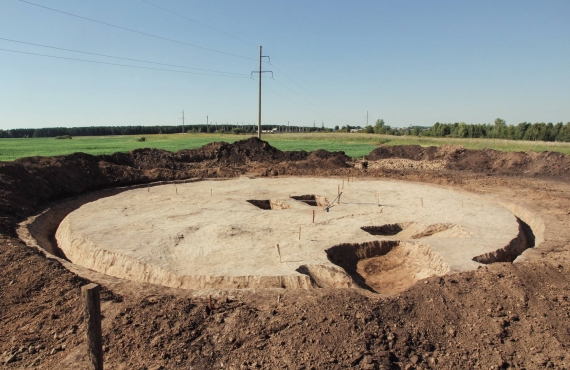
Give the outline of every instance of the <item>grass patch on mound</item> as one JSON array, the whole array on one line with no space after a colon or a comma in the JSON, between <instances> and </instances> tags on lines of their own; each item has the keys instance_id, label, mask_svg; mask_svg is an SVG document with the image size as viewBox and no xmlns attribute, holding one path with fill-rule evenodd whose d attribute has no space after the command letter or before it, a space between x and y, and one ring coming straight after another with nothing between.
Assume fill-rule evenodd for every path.
<instances>
[{"instance_id":1,"label":"grass patch on mound","mask_svg":"<svg viewBox=\"0 0 570 370\"><path fill-rule=\"evenodd\" d=\"M460 145L470 149L479 149L488 148L503 151L554 151L570 154L570 143L517 141L494 139L471 139L437 138L406 136L394 137L396 136L350 133L289 133L285 134L271 134L263 135L263 139L267 141L273 146L283 151L300 150L310 151L320 149L331 151L343 151L351 157L361 157L367 155L379 145L418 145L425 146ZM154 148L172 151L197 148L211 142L225 141L230 143L250 137L252 135L212 134L173 134L169 135L146 135L146 141L138 141L140 136L75 137L71 140L56 140L48 138L0 139L0 161L11 161L22 157L39 156L54 156L82 152L94 155L124 152L139 148Z\"/></svg>"}]
</instances>

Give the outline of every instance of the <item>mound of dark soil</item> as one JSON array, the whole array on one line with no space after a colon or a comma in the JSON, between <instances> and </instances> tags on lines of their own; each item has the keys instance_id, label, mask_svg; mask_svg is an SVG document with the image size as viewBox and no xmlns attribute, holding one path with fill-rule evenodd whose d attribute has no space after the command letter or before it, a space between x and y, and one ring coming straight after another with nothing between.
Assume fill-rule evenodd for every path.
<instances>
[{"instance_id":1,"label":"mound of dark soil","mask_svg":"<svg viewBox=\"0 0 570 370\"><path fill-rule=\"evenodd\" d=\"M262 162L281 161L286 160L290 161L303 160L309 155L304 151L283 152L275 148L266 142L254 137L239 141L230 144L225 142L214 142L197 149L180 151L176 153L176 157L181 161L194 162L209 160L214 160L221 163L238 165L253 162Z\"/></svg>"},{"instance_id":2,"label":"mound of dark soil","mask_svg":"<svg viewBox=\"0 0 570 370\"><path fill-rule=\"evenodd\" d=\"M418 145L407 145L405 146L382 146L374 150L367 156L367 160L378 160L390 158L398 158L421 161L426 160L445 160L447 169L451 170L468 171L478 173L492 173L543 176L570 176L570 155L554 152L543 152L539 153L531 151L523 152L503 152L490 149L476 150L470 150L458 146L422 147Z\"/></svg>"}]
</instances>

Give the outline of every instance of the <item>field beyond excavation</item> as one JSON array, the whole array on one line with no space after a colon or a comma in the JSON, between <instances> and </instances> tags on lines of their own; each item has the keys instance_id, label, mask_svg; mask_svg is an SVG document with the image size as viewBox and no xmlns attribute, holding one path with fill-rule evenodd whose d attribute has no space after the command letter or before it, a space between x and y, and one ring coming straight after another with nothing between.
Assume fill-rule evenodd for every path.
<instances>
[{"instance_id":1,"label":"field beyond excavation","mask_svg":"<svg viewBox=\"0 0 570 370\"><path fill-rule=\"evenodd\" d=\"M380 144L389 146L398 145L417 145L426 146L459 145L469 149L493 149L501 151L526 151L530 150L538 152L549 151L570 154L570 143L552 142L519 141L496 139L472 139L436 138L409 136L398 136L352 133L286 133L282 134L264 134L262 138L281 151L288 151L299 150L311 151L319 149L330 151L343 151L349 156L355 158L367 155ZM194 149L211 142L224 141L230 143L252 137L248 135L212 134L173 134L169 135L145 135L146 141L142 142L137 141L142 135L134 136L124 135L96 137L98 136L78 137L60 140L48 138L0 139L0 161L11 161L22 157L39 156L54 156L63 155L79 152L95 155L123 152L141 148L153 148L174 151L185 149Z\"/></svg>"},{"instance_id":2,"label":"field beyond excavation","mask_svg":"<svg viewBox=\"0 0 570 370\"><path fill-rule=\"evenodd\" d=\"M65 156L24 158L0 164L0 369L86 369L86 338L81 287L91 282L102 285L101 302L104 361L106 369L407 369L570 369L570 155L553 152L474 150L459 147L379 146L363 158L354 159L342 153L317 150L310 152L282 151L256 138L231 143L217 143L175 152L149 148L96 156L80 153ZM293 276L304 284L262 284L254 279L235 279L242 285L218 284L221 280L194 278L199 275L278 277L279 283L287 283L282 276ZM323 208L343 189L347 195L327 213ZM122 252L120 257L107 252L111 249Z\"/></svg>"}]
</instances>

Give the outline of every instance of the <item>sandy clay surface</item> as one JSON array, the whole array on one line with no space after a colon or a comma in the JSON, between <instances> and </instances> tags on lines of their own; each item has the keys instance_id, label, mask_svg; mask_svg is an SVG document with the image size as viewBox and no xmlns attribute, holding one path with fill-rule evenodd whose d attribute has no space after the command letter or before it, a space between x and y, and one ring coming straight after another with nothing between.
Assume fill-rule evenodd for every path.
<instances>
[{"instance_id":1,"label":"sandy clay surface","mask_svg":"<svg viewBox=\"0 0 570 370\"><path fill-rule=\"evenodd\" d=\"M81 287L93 281L102 285L103 344L105 369L515 369L570 369L570 157L555 153L503 153L489 150L475 151L456 147L424 148L416 146L378 147L365 160L354 161L340 152L282 152L255 138L230 144L216 143L175 153L151 149L101 156L77 154L62 157L28 158L0 164L0 369L86 369L86 344ZM245 288L213 287L183 289L113 276L68 261L54 237L64 218L99 202L109 202L108 210L117 214L101 218L99 225L143 214L151 198L173 207L167 215L181 223L169 229L170 222L161 223L165 235L149 240L176 250L175 241L186 246L179 255L193 253L194 237L211 228L207 238L230 243L231 230L217 229L199 215L192 224L182 223L200 207L181 209L173 206L192 189L204 189L187 202L204 202L201 208L223 201L221 188L209 195L209 187L230 185L230 180L245 185L226 195L242 213L216 220L215 225L238 224L264 243L244 243L244 247L265 250L244 264L252 266L259 261L260 272L273 262L282 275L308 277L311 285L305 289L254 287ZM369 215L349 210L350 204L336 206L328 213L289 198L289 191L272 190L254 196L245 184L303 180L310 186L292 185L291 194L334 196L338 184L351 175L356 181L345 185L346 201L363 198L374 203L377 183L388 188ZM138 232L123 228L123 256L134 252L126 236L147 235L160 225L151 214ZM351 288L339 286L332 273L298 268L304 264L333 267L352 280ZM241 276L244 267L230 261L194 267L203 271L213 265ZM262 210L246 200L270 200L256 204L271 207L271 199L289 203L289 209ZM330 241L315 237L326 222L339 225ZM441 264L418 263L417 245L425 245L425 256L439 256ZM130 196L144 200L123 208L111 200ZM448 265L448 273L418 274L427 266L433 267ZM365 218L363 224L335 217L344 211ZM261 225L274 225L278 214L278 228L251 230L248 217ZM150 258L159 265L167 255L131 256L142 263ZM290 217L303 227L301 243L295 239L296 231L287 221ZM284 245L283 263L277 265L276 242ZM173 261L178 270L189 268L179 261ZM308 243L315 243L315 257L309 251ZM308 260L293 264L292 257ZM317 211L312 225L312 209ZM197 232L187 232L199 224Z\"/></svg>"},{"instance_id":2,"label":"sandy clay surface","mask_svg":"<svg viewBox=\"0 0 570 370\"><path fill-rule=\"evenodd\" d=\"M64 218L56 234L58 245L71 262L111 275L179 288L242 288L263 287L304 288L320 286L352 287L357 285L336 260L347 259L342 248L368 248L367 256L390 260L393 265L373 268L379 261L360 266L374 282L375 291L392 291L393 282L384 287L381 280L373 277L375 271L396 274L392 279L410 282L433 275L474 269L482 265L472 259L503 248L519 236L519 226L513 214L495 202L480 197L431 186L394 181L305 178L241 178L235 180L199 182L158 186L133 190L85 204ZM383 240L394 240L401 244L382 247ZM326 211L326 206L334 201L341 190L341 199Z\"/></svg>"}]
</instances>

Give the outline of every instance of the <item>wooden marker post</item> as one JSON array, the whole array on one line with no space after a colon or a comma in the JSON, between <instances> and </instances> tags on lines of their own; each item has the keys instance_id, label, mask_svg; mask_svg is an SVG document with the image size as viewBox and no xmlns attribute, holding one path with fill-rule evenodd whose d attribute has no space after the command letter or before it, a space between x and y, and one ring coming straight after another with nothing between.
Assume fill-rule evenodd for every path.
<instances>
[{"instance_id":1,"label":"wooden marker post","mask_svg":"<svg viewBox=\"0 0 570 370\"><path fill-rule=\"evenodd\" d=\"M279 244L276 245L279 257L279 261L280 263L282 262L282 258L281 256Z\"/></svg>"},{"instance_id":2,"label":"wooden marker post","mask_svg":"<svg viewBox=\"0 0 570 370\"><path fill-rule=\"evenodd\" d=\"M344 180L342 180L342 189L344 189Z\"/></svg>"},{"instance_id":3,"label":"wooden marker post","mask_svg":"<svg viewBox=\"0 0 570 370\"><path fill-rule=\"evenodd\" d=\"M151 191L150 190L150 186L148 183L147 188L147 192Z\"/></svg>"},{"instance_id":4,"label":"wooden marker post","mask_svg":"<svg viewBox=\"0 0 570 370\"><path fill-rule=\"evenodd\" d=\"M213 309L212 304L211 295L209 295L208 300L208 308L211 312L212 311L212 307Z\"/></svg>"},{"instance_id":5,"label":"wooden marker post","mask_svg":"<svg viewBox=\"0 0 570 370\"><path fill-rule=\"evenodd\" d=\"M423 202L423 198L419 198L421 199L421 206L423 209L424 205Z\"/></svg>"},{"instance_id":6,"label":"wooden marker post","mask_svg":"<svg viewBox=\"0 0 570 370\"><path fill-rule=\"evenodd\" d=\"M301 226L299 226L299 240L301 240Z\"/></svg>"},{"instance_id":7,"label":"wooden marker post","mask_svg":"<svg viewBox=\"0 0 570 370\"><path fill-rule=\"evenodd\" d=\"M178 191L176 186L176 195L178 195Z\"/></svg>"},{"instance_id":8,"label":"wooden marker post","mask_svg":"<svg viewBox=\"0 0 570 370\"><path fill-rule=\"evenodd\" d=\"M340 194L340 185L337 185L337 195Z\"/></svg>"},{"instance_id":9,"label":"wooden marker post","mask_svg":"<svg viewBox=\"0 0 570 370\"><path fill-rule=\"evenodd\" d=\"M312 213L312 222L314 225L315 217L315 210L313 210Z\"/></svg>"},{"instance_id":10,"label":"wooden marker post","mask_svg":"<svg viewBox=\"0 0 570 370\"><path fill-rule=\"evenodd\" d=\"M211 187L211 197L213 195L213 191Z\"/></svg>"},{"instance_id":11,"label":"wooden marker post","mask_svg":"<svg viewBox=\"0 0 570 370\"><path fill-rule=\"evenodd\" d=\"M103 370L102 332L101 329L100 295L100 286L96 284L92 283L81 288L83 299L84 297L84 319L86 330L88 353L88 370Z\"/></svg>"}]
</instances>

